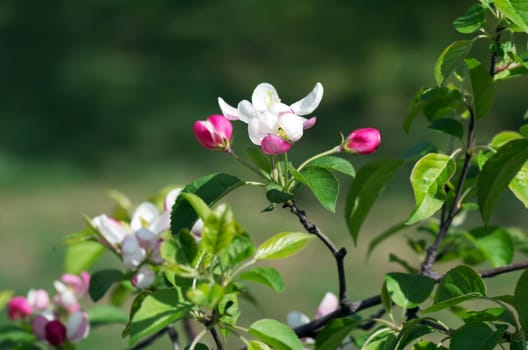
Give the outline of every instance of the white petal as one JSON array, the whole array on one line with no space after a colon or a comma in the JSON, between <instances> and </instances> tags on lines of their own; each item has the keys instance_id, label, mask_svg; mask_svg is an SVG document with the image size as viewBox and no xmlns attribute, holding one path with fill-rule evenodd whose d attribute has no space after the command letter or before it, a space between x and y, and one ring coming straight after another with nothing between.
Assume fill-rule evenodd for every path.
<instances>
[{"instance_id":1,"label":"white petal","mask_svg":"<svg viewBox=\"0 0 528 350\"><path fill-rule=\"evenodd\" d=\"M121 250L123 255L130 255L134 254L137 250L141 249L140 244L136 236L132 234L128 235L127 235L123 241L121 246Z\"/></svg>"},{"instance_id":2,"label":"white petal","mask_svg":"<svg viewBox=\"0 0 528 350\"><path fill-rule=\"evenodd\" d=\"M140 265L144 260L146 256L145 250L141 248L130 254L123 254L123 264L124 264L126 268L131 269L136 267Z\"/></svg>"},{"instance_id":3,"label":"white petal","mask_svg":"<svg viewBox=\"0 0 528 350\"><path fill-rule=\"evenodd\" d=\"M141 203L134 213L131 222L131 227L133 231L136 231L145 225L149 226L160 214L158 208L153 204L149 202Z\"/></svg>"},{"instance_id":4,"label":"white petal","mask_svg":"<svg viewBox=\"0 0 528 350\"><path fill-rule=\"evenodd\" d=\"M176 188L167 193L166 197L165 195L164 205L164 209L167 211L171 211L172 208L177 198L181 192L181 190L184 188Z\"/></svg>"},{"instance_id":5,"label":"white petal","mask_svg":"<svg viewBox=\"0 0 528 350\"><path fill-rule=\"evenodd\" d=\"M101 233L104 238L109 244L114 246L119 243L123 240L127 233L124 226L118 221L114 219L110 218L103 214L92 219L92 222L96 229Z\"/></svg>"},{"instance_id":6,"label":"white petal","mask_svg":"<svg viewBox=\"0 0 528 350\"><path fill-rule=\"evenodd\" d=\"M303 134L303 130L304 118L298 116L293 114L284 114L279 119L279 125L282 130L287 134L288 140L293 142L297 141L301 138Z\"/></svg>"},{"instance_id":7,"label":"white petal","mask_svg":"<svg viewBox=\"0 0 528 350\"><path fill-rule=\"evenodd\" d=\"M156 246L158 238L157 237L153 232L148 229L144 228L143 228L135 232L136 239L137 239L140 246L148 252L149 252Z\"/></svg>"},{"instance_id":8,"label":"white petal","mask_svg":"<svg viewBox=\"0 0 528 350\"><path fill-rule=\"evenodd\" d=\"M272 85L268 83L262 83L257 86L253 92L252 97L252 103L254 108L258 111L264 111L270 108L275 104L280 102L276 89Z\"/></svg>"},{"instance_id":9,"label":"white petal","mask_svg":"<svg viewBox=\"0 0 528 350\"><path fill-rule=\"evenodd\" d=\"M228 119L231 120L238 120L239 118L239 114L237 109L228 104L220 97L218 97L218 103L223 115Z\"/></svg>"},{"instance_id":10,"label":"white petal","mask_svg":"<svg viewBox=\"0 0 528 350\"><path fill-rule=\"evenodd\" d=\"M250 120L258 118L257 117L257 112L253 106L250 102L246 100L242 100L238 105L239 120L240 120L248 124Z\"/></svg>"},{"instance_id":11,"label":"white petal","mask_svg":"<svg viewBox=\"0 0 528 350\"><path fill-rule=\"evenodd\" d=\"M249 122L248 127L248 132L250 140L256 145L260 145L262 140L267 134L263 129L259 120L257 119L253 119Z\"/></svg>"},{"instance_id":12,"label":"white petal","mask_svg":"<svg viewBox=\"0 0 528 350\"><path fill-rule=\"evenodd\" d=\"M310 318L308 316L301 312L297 311L293 311L288 313L287 318L287 324L292 328L300 327L301 326L310 322Z\"/></svg>"},{"instance_id":13,"label":"white petal","mask_svg":"<svg viewBox=\"0 0 528 350\"><path fill-rule=\"evenodd\" d=\"M156 234L159 234L166 231L170 228L170 211L165 211L158 217L152 222L149 229Z\"/></svg>"},{"instance_id":14,"label":"white petal","mask_svg":"<svg viewBox=\"0 0 528 350\"><path fill-rule=\"evenodd\" d=\"M315 86L313 90L306 96L300 100L290 105L295 114L300 115L306 115L312 112L317 108L320 103L323 96L323 88L322 84L318 82Z\"/></svg>"}]
</instances>

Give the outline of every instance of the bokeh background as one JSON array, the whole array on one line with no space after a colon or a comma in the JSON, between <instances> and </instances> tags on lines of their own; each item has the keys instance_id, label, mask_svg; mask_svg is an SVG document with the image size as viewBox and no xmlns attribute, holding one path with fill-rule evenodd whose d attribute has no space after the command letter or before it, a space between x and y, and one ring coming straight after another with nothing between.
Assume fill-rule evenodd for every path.
<instances>
[{"instance_id":1,"label":"bokeh background","mask_svg":"<svg viewBox=\"0 0 528 350\"><path fill-rule=\"evenodd\" d=\"M151 0L104 0L50 1L10 0L0 2L0 255L0 290L11 289L22 295L32 286L52 290L52 281L61 274L64 248L57 244L65 234L83 229L82 214L93 216L112 209L112 202L106 195L108 188L122 191L138 203L166 185L182 185L199 176L218 171L229 172L249 180L253 176L224 155L203 150L194 139L191 130L192 122L220 112L216 100L219 95L232 104L249 97L256 84L266 81L274 84L284 102L294 102L309 92L318 80L325 86L325 97L316 112L319 121L290 152L294 162L339 143L340 135L359 127L376 127L382 131L383 143L376 154L352 159L357 168L369 160L398 156L417 142L438 139L422 122L415 123L409 136L400 128L413 94L421 87L434 85L433 65L440 52L452 41L463 37L452 29L451 22L468 8L472 1L267 0ZM370 239L394 223L404 220L414 205L406 168L394 179L364 226L358 246L354 247L344 225L342 201L335 216L321 209L309 193L300 193L299 206L307 209L314 222L350 252L347 262L350 295L354 300L378 293L384 272L400 270L386 258L389 251L406 255L405 234L390 240L366 260L366 248ZM285 275L287 290L280 296L256 286L252 290L262 300L259 308L244 303L244 324L265 316L284 320L288 310L302 310L311 316L326 290L336 291L334 260L315 242L301 255L275 265ZM262 192L254 189L243 189L225 199L235 208L238 219L258 242L283 229L300 230L297 220L280 209L266 214L259 213L267 204ZM519 128L526 109L526 80L500 82L492 115L478 124L479 140L485 143L498 130ZM493 221L526 227L524 210L509 194L500 203ZM96 331L80 349L90 349L102 344L125 348L118 326ZM235 124L235 149L242 153L249 144L244 123ZM496 288L512 291L507 278L500 277ZM346 193L350 179L341 178L341 193ZM101 264L119 264L108 255ZM476 43L476 49L485 52L487 43Z\"/></svg>"}]
</instances>

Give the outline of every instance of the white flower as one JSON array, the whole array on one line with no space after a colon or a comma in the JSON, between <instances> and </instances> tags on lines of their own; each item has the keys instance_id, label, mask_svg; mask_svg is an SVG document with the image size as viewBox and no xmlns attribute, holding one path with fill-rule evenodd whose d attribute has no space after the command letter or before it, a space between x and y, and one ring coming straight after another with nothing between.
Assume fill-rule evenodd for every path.
<instances>
[{"instance_id":1,"label":"white flower","mask_svg":"<svg viewBox=\"0 0 528 350\"><path fill-rule=\"evenodd\" d=\"M251 102L247 100L241 101L236 108L229 105L220 97L218 99L219 106L226 118L233 120L240 120L248 124L248 133L250 138L253 143L260 146L267 135L276 135L286 142L291 143L298 141L303 135L303 130L312 127L316 121L315 117L308 119L301 116L309 114L315 110L321 101L323 94L323 88L321 84L317 83L314 88L308 95L296 102L290 105L282 103L275 88L270 83L261 83L255 89L252 95ZM281 149L287 150L288 146ZM277 141L275 138L274 142L276 145Z\"/></svg>"}]
</instances>

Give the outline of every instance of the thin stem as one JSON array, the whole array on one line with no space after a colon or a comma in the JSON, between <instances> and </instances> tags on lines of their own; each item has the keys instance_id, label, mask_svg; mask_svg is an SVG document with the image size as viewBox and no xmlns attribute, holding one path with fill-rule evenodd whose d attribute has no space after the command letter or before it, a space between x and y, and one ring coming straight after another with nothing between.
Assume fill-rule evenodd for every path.
<instances>
[{"instance_id":1,"label":"thin stem","mask_svg":"<svg viewBox=\"0 0 528 350\"><path fill-rule=\"evenodd\" d=\"M189 345L189 350L194 350L200 339L207 333L207 329L203 329L193 340L190 346Z\"/></svg>"},{"instance_id":2,"label":"thin stem","mask_svg":"<svg viewBox=\"0 0 528 350\"><path fill-rule=\"evenodd\" d=\"M265 178L269 180L266 176L264 176L262 172L258 169L253 166L240 158L231 150L225 152L232 157L234 159L239 162L246 167L261 177Z\"/></svg>"},{"instance_id":3,"label":"thin stem","mask_svg":"<svg viewBox=\"0 0 528 350\"><path fill-rule=\"evenodd\" d=\"M223 345L216 328L212 327L209 330L210 333L216 345L217 349L218 350L223 350Z\"/></svg>"},{"instance_id":4,"label":"thin stem","mask_svg":"<svg viewBox=\"0 0 528 350\"><path fill-rule=\"evenodd\" d=\"M339 145L321 153L315 155L304 161L296 170L300 172L303 169L311 162L315 160L324 156L330 155L341 151L341 146Z\"/></svg>"}]
</instances>

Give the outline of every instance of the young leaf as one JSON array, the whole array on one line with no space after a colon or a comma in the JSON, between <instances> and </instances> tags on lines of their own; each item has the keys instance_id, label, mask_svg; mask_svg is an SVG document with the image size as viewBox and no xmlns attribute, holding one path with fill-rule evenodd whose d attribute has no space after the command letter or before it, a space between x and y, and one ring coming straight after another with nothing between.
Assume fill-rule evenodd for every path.
<instances>
[{"instance_id":1,"label":"young leaf","mask_svg":"<svg viewBox=\"0 0 528 350\"><path fill-rule=\"evenodd\" d=\"M456 330L451 339L449 350L465 350L470 349L489 350L493 350L498 343L499 343L504 332L502 329L492 330L489 326L482 322L475 322L466 324Z\"/></svg>"},{"instance_id":2,"label":"young leaf","mask_svg":"<svg viewBox=\"0 0 528 350\"><path fill-rule=\"evenodd\" d=\"M302 350L303 348L302 344L291 328L275 320L269 319L262 319L255 322L250 326L249 331L250 334L263 341L273 347L273 349L280 350Z\"/></svg>"},{"instance_id":3,"label":"young leaf","mask_svg":"<svg viewBox=\"0 0 528 350\"><path fill-rule=\"evenodd\" d=\"M339 188L338 182L335 176L329 171L318 167L312 166L304 169L301 173L302 177L298 179L300 181L308 187L314 194L322 206L334 214L336 205Z\"/></svg>"},{"instance_id":4,"label":"young leaf","mask_svg":"<svg viewBox=\"0 0 528 350\"><path fill-rule=\"evenodd\" d=\"M345 216L348 229L356 245L360 229L367 215L377 198L384 190L387 184L404 163L402 160L392 160L381 160L368 164L359 170L355 178L352 183L347 196L345 210Z\"/></svg>"},{"instance_id":5,"label":"young leaf","mask_svg":"<svg viewBox=\"0 0 528 350\"><path fill-rule=\"evenodd\" d=\"M126 330L130 336L129 345L133 345L142 338L155 333L182 318L186 317L188 312L191 308L191 305L182 303L180 295L176 289L160 289L150 294L143 298L141 303L132 315Z\"/></svg>"},{"instance_id":6,"label":"young leaf","mask_svg":"<svg viewBox=\"0 0 528 350\"><path fill-rule=\"evenodd\" d=\"M434 68L435 76L436 81L439 86L443 85L445 81L449 76L453 72L457 66L461 64L463 60L470 50L472 46L472 41L468 40L459 40L461 41L456 41L449 45L441 54L437 60Z\"/></svg>"},{"instance_id":7,"label":"young leaf","mask_svg":"<svg viewBox=\"0 0 528 350\"><path fill-rule=\"evenodd\" d=\"M244 184L245 183L236 177L227 174L215 173L198 179L185 187L182 191L184 193L193 193L200 197L208 206L211 206L228 193ZM191 205L185 198L179 196L176 201L172 209L171 216L171 231L173 235L177 235L181 229L186 228L190 230L196 221L198 217Z\"/></svg>"},{"instance_id":8,"label":"young leaf","mask_svg":"<svg viewBox=\"0 0 528 350\"><path fill-rule=\"evenodd\" d=\"M251 161L260 169L267 173L270 173L272 169L272 165L271 162L270 157L265 155L260 148L254 147L249 147L247 150L248 155Z\"/></svg>"},{"instance_id":9,"label":"young leaf","mask_svg":"<svg viewBox=\"0 0 528 350\"><path fill-rule=\"evenodd\" d=\"M332 171L336 171L352 177L356 176L355 175L355 170L352 164L347 160L340 157L332 156L327 156L318 158L308 164L308 167L314 166L320 168Z\"/></svg>"},{"instance_id":10,"label":"young leaf","mask_svg":"<svg viewBox=\"0 0 528 350\"><path fill-rule=\"evenodd\" d=\"M208 205L198 196L196 194L190 193L181 193L180 196L186 199L193 208L196 213L202 220L206 220L206 219L211 213L212 212Z\"/></svg>"},{"instance_id":11,"label":"young leaf","mask_svg":"<svg viewBox=\"0 0 528 350\"><path fill-rule=\"evenodd\" d=\"M526 299L528 295L528 270L525 270L519 278L515 287L514 302L515 307L519 316L519 321L525 333L528 333L528 310L526 302Z\"/></svg>"},{"instance_id":12,"label":"young leaf","mask_svg":"<svg viewBox=\"0 0 528 350\"><path fill-rule=\"evenodd\" d=\"M490 262L493 267L500 267L511 263L513 259L514 245L511 237L505 229L498 227L493 228L487 227L489 228L480 228L477 230L473 230L470 232L476 239L476 243L479 249L483 252L486 259Z\"/></svg>"},{"instance_id":13,"label":"young leaf","mask_svg":"<svg viewBox=\"0 0 528 350\"><path fill-rule=\"evenodd\" d=\"M490 109L493 103L494 87L493 79L489 74L487 70L482 66L480 62L473 58L468 58L464 60L467 67L468 67L473 95L473 101L475 116L478 119L486 115Z\"/></svg>"},{"instance_id":14,"label":"young leaf","mask_svg":"<svg viewBox=\"0 0 528 350\"><path fill-rule=\"evenodd\" d=\"M217 306L224 296L224 289L219 284L215 284L201 283L195 288L189 289L187 292L187 298L195 304L201 306L205 306L212 309Z\"/></svg>"},{"instance_id":15,"label":"young leaf","mask_svg":"<svg viewBox=\"0 0 528 350\"><path fill-rule=\"evenodd\" d=\"M92 300L96 302L101 299L114 283L121 281L125 278L125 274L119 270L113 269L107 269L103 270L100 270L91 275L89 287L89 294Z\"/></svg>"},{"instance_id":16,"label":"young leaf","mask_svg":"<svg viewBox=\"0 0 528 350\"><path fill-rule=\"evenodd\" d=\"M523 31L528 33L528 3L524 0L494 0L494 4L501 13L510 20L516 25Z\"/></svg>"},{"instance_id":17,"label":"young leaf","mask_svg":"<svg viewBox=\"0 0 528 350\"><path fill-rule=\"evenodd\" d=\"M496 154L490 157L484 165L477 182L477 196L481 214L483 221L487 224L491 216L492 211L498 201L500 194L504 191L519 171L523 165L528 159L528 140L524 139L510 141L499 149Z\"/></svg>"},{"instance_id":18,"label":"young leaf","mask_svg":"<svg viewBox=\"0 0 528 350\"><path fill-rule=\"evenodd\" d=\"M294 198L293 194L284 191L282 187L278 185L274 184L269 184L271 185L266 186L267 191L266 194L266 198L272 203L284 203Z\"/></svg>"},{"instance_id":19,"label":"young leaf","mask_svg":"<svg viewBox=\"0 0 528 350\"><path fill-rule=\"evenodd\" d=\"M441 208L446 198L444 187L454 174L456 169L456 165L453 159L446 155L436 153L432 153L425 156L416 163L412 171L410 179L416 202L415 208L405 224L410 225L430 217Z\"/></svg>"},{"instance_id":20,"label":"young leaf","mask_svg":"<svg viewBox=\"0 0 528 350\"><path fill-rule=\"evenodd\" d=\"M85 241L69 246L66 251L64 261L64 267L66 273L79 274L83 271L89 270L100 258L106 249L103 245L95 241Z\"/></svg>"},{"instance_id":21,"label":"young leaf","mask_svg":"<svg viewBox=\"0 0 528 350\"><path fill-rule=\"evenodd\" d=\"M319 332L316 339L316 350L330 350L339 349L340 346L351 331L357 328L357 322L353 320L346 318L342 318L333 320L326 325L324 329Z\"/></svg>"},{"instance_id":22,"label":"young leaf","mask_svg":"<svg viewBox=\"0 0 528 350\"><path fill-rule=\"evenodd\" d=\"M110 305L103 305L99 306L93 307L88 310L88 318L90 322L90 327L95 327L108 325L113 324L126 324L129 319L129 315L120 308Z\"/></svg>"},{"instance_id":23,"label":"young leaf","mask_svg":"<svg viewBox=\"0 0 528 350\"><path fill-rule=\"evenodd\" d=\"M430 295L435 284L434 280L428 277L403 273L390 273L385 275L385 283L387 290L395 304L396 304L406 309L413 308L425 301Z\"/></svg>"},{"instance_id":24,"label":"young leaf","mask_svg":"<svg viewBox=\"0 0 528 350\"><path fill-rule=\"evenodd\" d=\"M247 350L272 350L268 345L264 343L257 340L252 340L248 342Z\"/></svg>"},{"instance_id":25,"label":"young leaf","mask_svg":"<svg viewBox=\"0 0 528 350\"><path fill-rule=\"evenodd\" d=\"M458 138L461 141L463 137L464 131L462 124L456 120L448 118L444 118L442 119L438 119L433 121L429 126L429 128L433 129Z\"/></svg>"},{"instance_id":26,"label":"young leaf","mask_svg":"<svg viewBox=\"0 0 528 350\"><path fill-rule=\"evenodd\" d=\"M235 234L235 222L232 211L227 205L221 205L214 210L207 218L204 222L204 225L202 231L202 240L200 242L208 253L215 255L219 253L229 245Z\"/></svg>"},{"instance_id":27,"label":"young leaf","mask_svg":"<svg viewBox=\"0 0 528 350\"><path fill-rule=\"evenodd\" d=\"M393 349L398 350L408 349L407 345L411 344L414 341L421 338L426 335L434 332L434 329L432 327L422 323L424 320L415 318L406 322L403 328L398 335L398 339L397 346Z\"/></svg>"},{"instance_id":28,"label":"young leaf","mask_svg":"<svg viewBox=\"0 0 528 350\"><path fill-rule=\"evenodd\" d=\"M525 207L528 208L528 162L525 162L521 168L517 173L510 183L509 188L518 200L522 202Z\"/></svg>"},{"instance_id":29,"label":"young leaf","mask_svg":"<svg viewBox=\"0 0 528 350\"><path fill-rule=\"evenodd\" d=\"M235 325L240 315L240 311L238 301L237 293L229 293L224 295L218 305L218 310L220 318L219 319L222 324L231 326Z\"/></svg>"},{"instance_id":30,"label":"young leaf","mask_svg":"<svg viewBox=\"0 0 528 350\"><path fill-rule=\"evenodd\" d=\"M457 18L453 23L454 28L460 33L467 34L472 33L482 28L486 21L484 6L480 3L475 3L477 4L473 4L463 16Z\"/></svg>"},{"instance_id":31,"label":"young leaf","mask_svg":"<svg viewBox=\"0 0 528 350\"><path fill-rule=\"evenodd\" d=\"M285 258L295 254L302 250L310 240L314 238L314 236L310 234L299 232L282 232L273 236L258 246L255 256L256 259L261 260L268 260Z\"/></svg>"},{"instance_id":32,"label":"young leaf","mask_svg":"<svg viewBox=\"0 0 528 350\"><path fill-rule=\"evenodd\" d=\"M517 139L522 139L523 135L515 131L511 131L507 130L506 131L502 131L496 134L492 139L489 144L492 148L497 149L501 147L510 141Z\"/></svg>"},{"instance_id":33,"label":"young leaf","mask_svg":"<svg viewBox=\"0 0 528 350\"><path fill-rule=\"evenodd\" d=\"M278 292L283 291L285 285L283 280L279 272L275 269L271 267L258 267L253 269L246 271L239 275L239 279L242 280L257 282L267 286L273 289Z\"/></svg>"}]
</instances>

